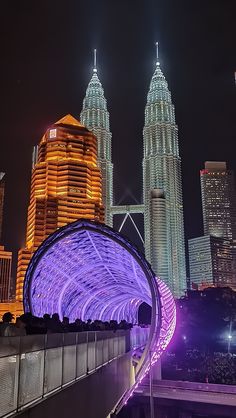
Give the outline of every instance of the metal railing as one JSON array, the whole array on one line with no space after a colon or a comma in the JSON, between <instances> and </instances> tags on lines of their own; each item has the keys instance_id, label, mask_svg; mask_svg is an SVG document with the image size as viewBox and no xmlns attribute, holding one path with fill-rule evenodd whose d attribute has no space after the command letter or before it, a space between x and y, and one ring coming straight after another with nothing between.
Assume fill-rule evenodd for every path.
<instances>
[{"instance_id":1,"label":"metal railing","mask_svg":"<svg viewBox=\"0 0 236 418\"><path fill-rule=\"evenodd\" d=\"M149 326L147 327L134 326L131 330L130 336L130 340L131 348L134 349L145 346L145 345L147 342L149 336L150 328Z\"/></svg>"},{"instance_id":2,"label":"metal railing","mask_svg":"<svg viewBox=\"0 0 236 418\"><path fill-rule=\"evenodd\" d=\"M157 380L153 382L153 386L157 388L158 387L162 387L168 389L181 389L185 390L190 391L214 392L219 393L236 395L236 385L216 384L212 383L194 382L174 380ZM148 384L147 382L146 385Z\"/></svg>"},{"instance_id":3,"label":"metal railing","mask_svg":"<svg viewBox=\"0 0 236 418\"><path fill-rule=\"evenodd\" d=\"M119 330L115 332L110 331L88 332L62 334L30 335L22 337L0 337L0 386L1 390L0 403L0 417L10 416L26 407L31 405L56 391L61 389L83 377L112 360L130 350L130 331Z\"/></svg>"}]
</instances>

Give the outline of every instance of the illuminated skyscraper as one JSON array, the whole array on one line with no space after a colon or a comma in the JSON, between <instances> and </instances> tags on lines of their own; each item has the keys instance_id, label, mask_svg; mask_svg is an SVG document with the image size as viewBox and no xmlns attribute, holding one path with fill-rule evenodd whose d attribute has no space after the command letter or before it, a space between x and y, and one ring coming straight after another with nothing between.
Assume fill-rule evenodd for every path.
<instances>
[{"instance_id":1,"label":"illuminated skyscraper","mask_svg":"<svg viewBox=\"0 0 236 418\"><path fill-rule=\"evenodd\" d=\"M4 246L0 245L0 302L4 302L9 301L10 292L11 276L12 253L12 252L5 251ZM0 244L2 241L2 234L3 214L4 199L5 189L5 173L0 172Z\"/></svg>"},{"instance_id":2,"label":"illuminated skyscraper","mask_svg":"<svg viewBox=\"0 0 236 418\"><path fill-rule=\"evenodd\" d=\"M102 199L105 210L105 223L110 226L112 226L112 222L111 207L113 203L113 168L111 151L111 140L112 136L110 131L109 114L103 88L97 74L96 55L96 50L94 50L94 63L93 74L87 88L85 97L83 101L83 107L80 115L80 119L83 125L93 132L96 135L98 144L98 164L102 174Z\"/></svg>"},{"instance_id":3,"label":"illuminated skyscraper","mask_svg":"<svg viewBox=\"0 0 236 418\"><path fill-rule=\"evenodd\" d=\"M145 230L145 254L155 271L166 283L177 297L183 294L186 287L185 253L184 238L181 163L178 144L178 129L175 120L175 112L167 82L161 70L158 58L158 49L156 67L150 84L145 111L145 123L143 132L144 144L143 173L144 224Z\"/></svg>"},{"instance_id":4,"label":"illuminated skyscraper","mask_svg":"<svg viewBox=\"0 0 236 418\"><path fill-rule=\"evenodd\" d=\"M231 170L227 170L226 162L222 162L206 161L204 169L200 171L201 190L204 231L205 235L210 235L227 238L231 240L236 238L236 198L233 172Z\"/></svg>"},{"instance_id":5,"label":"illuminated skyscraper","mask_svg":"<svg viewBox=\"0 0 236 418\"><path fill-rule=\"evenodd\" d=\"M33 155L33 163L30 200L28 211L26 242L26 247L19 251L16 296L18 301L22 301L22 291L25 272L31 256L41 243L53 232L60 227L81 218L104 222L104 211L102 203L101 184L101 174L97 164L97 141L95 135L69 114L50 127L42 138Z\"/></svg>"},{"instance_id":6,"label":"illuminated skyscraper","mask_svg":"<svg viewBox=\"0 0 236 418\"><path fill-rule=\"evenodd\" d=\"M3 215L3 208L4 202L5 184L5 173L1 172L0 173L0 243L2 239L2 233Z\"/></svg>"},{"instance_id":7,"label":"illuminated skyscraper","mask_svg":"<svg viewBox=\"0 0 236 418\"><path fill-rule=\"evenodd\" d=\"M203 286L207 287L208 285L221 286L229 286L235 289L235 281L234 272L233 257L230 242L230 240L210 235L205 235L195 238L189 239L188 243L189 251L190 281L193 288L196 284L198 286Z\"/></svg>"}]
</instances>

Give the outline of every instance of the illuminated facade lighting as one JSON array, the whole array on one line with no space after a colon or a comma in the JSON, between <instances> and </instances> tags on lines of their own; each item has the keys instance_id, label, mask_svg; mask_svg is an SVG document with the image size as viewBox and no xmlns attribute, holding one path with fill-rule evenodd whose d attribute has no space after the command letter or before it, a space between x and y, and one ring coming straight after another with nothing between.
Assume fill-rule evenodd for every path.
<instances>
[{"instance_id":1,"label":"illuminated facade lighting","mask_svg":"<svg viewBox=\"0 0 236 418\"><path fill-rule=\"evenodd\" d=\"M66 316L73 322L77 317L83 320L92 319L99 319L104 321L125 319L136 324L140 305L145 302L152 307L152 316L148 341L140 361L136 369L136 383L125 395L121 402L124 403L142 380L149 369L150 365L155 363L169 343L174 333L176 322L176 312L174 299L169 289L160 279L156 278L149 264L135 246L119 233L105 225L85 220L81 220L70 224L58 230L48 237L38 249L33 256L26 274L24 289L24 308L37 316L41 316L45 313L59 312L60 318Z\"/></svg>"},{"instance_id":2,"label":"illuminated facade lighting","mask_svg":"<svg viewBox=\"0 0 236 418\"><path fill-rule=\"evenodd\" d=\"M0 245L0 302L8 302L10 299L11 273L12 259L12 252L5 251L4 247Z\"/></svg>"},{"instance_id":3,"label":"illuminated facade lighting","mask_svg":"<svg viewBox=\"0 0 236 418\"><path fill-rule=\"evenodd\" d=\"M85 97L83 101L83 107L80 115L80 119L84 126L85 126L94 133L97 138L98 146L98 165L101 170L102 178L102 199L105 210L105 223L111 227L113 223L112 218L111 207L113 203L113 175L112 152L112 144L111 146L112 135L110 131L109 114L103 88L97 73L97 65L96 50L94 50L94 63L93 74L87 88Z\"/></svg>"},{"instance_id":4,"label":"illuminated facade lighting","mask_svg":"<svg viewBox=\"0 0 236 418\"><path fill-rule=\"evenodd\" d=\"M17 301L22 301L24 276L29 262L34 252L45 239L57 229L80 218L104 222L104 209L102 204L101 183L101 174L97 164L97 141L95 136L77 120L68 114L49 128L41 140L38 147L34 152L31 185L31 190L27 224L26 246L19 251L17 275L16 297Z\"/></svg>"},{"instance_id":5,"label":"illuminated facade lighting","mask_svg":"<svg viewBox=\"0 0 236 418\"><path fill-rule=\"evenodd\" d=\"M2 306L2 302L8 302L10 299L11 273L12 259L12 252L6 251L2 245L0 245L0 301ZM2 240L2 234L3 214L4 201L5 189L5 173L0 172L0 244Z\"/></svg>"},{"instance_id":6,"label":"illuminated facade lighting","mask_svg":"<svg viewBox=\"0 0 236 418\"><path fill-rule=\"evenodd\" d=\"M2 237L2 233L3 215L3 208L4 202L5 184L5 173L1 172L0 173L0 243L1 241Z\"/></svg>"},{"instance_id":7,"label":"illuminated facade lighting","mask_svg":"<svg viewBox=\"0 0 236 418\"><path fill-rule=\"evenodd\" d=\"M236 200L234 179L234 175L232 171L227 169L226 162L206 161L204 169L200 171L201 192L202 200L202 206L204 230L204 235L211 235L232 240L232 239L236 239Z\"/></svg>"},{"instance_id":8,"label":"illuminated facade lighting","mask_svg":"<svg viewBox=\"0 0 236 418\"><path fill-rule=\"evenodd\" d=\"M175 112L167 82L161 70L159 60L157 48L157 54L156 67L150 84L145 111L145 123L143 131L144 156L143 159L143 190L144 212L145 247L145 255L153 267L155 272L169 287L176 297L183 295L186 288L185 250L184 241L183 207L182 190L181 167L181 159L179 155L178 136L178 128L175 121ZM163 199L154 198L156 194L155 190L161 190L163 195Z\"/></svg>"},{"instance_id":9,"label":"illuminated facade lighting","mask_svg":"<svg viewBox=\"0 0 236 418\"><path fill-rule=\"evenodd\" d=\"M193 288L195 284L199 288L213 285L219 287L229 286L235 289L236 285L234 271L233 253L232 252L230 240L210 235L206 235L200 237L189 239L188 243L189 253L190 281Z\"/></svg>"}]
</instances>

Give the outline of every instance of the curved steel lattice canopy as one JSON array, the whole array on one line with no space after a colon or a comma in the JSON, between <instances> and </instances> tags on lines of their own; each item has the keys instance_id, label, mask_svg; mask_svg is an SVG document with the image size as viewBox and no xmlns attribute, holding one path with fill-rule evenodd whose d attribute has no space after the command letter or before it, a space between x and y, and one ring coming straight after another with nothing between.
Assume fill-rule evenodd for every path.
<instances>
[{"instance_id":1,"label":"curved steel lattice canopy","mask_svg":"<svg viewBox=\"0 0 236 418\"><path fill-rule=\"evenodd\" d=\"M160 356L167 346L174 332L176 320L175 302L168 288L160 279L156 278L150 266L141 253L125 238L119 233L105 225L85 220L80 220L63 227L48 237L35 253L27 269L24 286L24 305L25 311L30 311L37 316L41 316L46 313L52 314L58 312L61 318L66 316L73 320L77 318L108 321L114 318L118 321L125 319L131 322L136 322L138 310L141 303L145 302L152 307L152 317L148 341L136 369L136 381L134 386L126 393L122 402L125 402L132 393L148 371L150 367Z\"/></svg>"},{"instance_id":2,"label":"curved steel lattice canopy","mask_svg":"<svg viewBox=\"0 0 236 418\"><path fill-rule=\"evenodd\" d=\"M26 311L30 310L34 315L41 316L46 313L58 312L61 318L66 316L73 320L80 318L84 320L91 319L100 319L104 321L112 319L120 320L125 319L131 322L136 322L139 304L145 302L152 306L151 295L151 289L157 298L157 312L159 308L158 288L152 289L156 281L154 274L144 258L131 243L118 233L104 225L82 220L71 224L57 231L48 238L36 252L27 271L24 290L24 302Z\"/></svg>"}]
</instances>

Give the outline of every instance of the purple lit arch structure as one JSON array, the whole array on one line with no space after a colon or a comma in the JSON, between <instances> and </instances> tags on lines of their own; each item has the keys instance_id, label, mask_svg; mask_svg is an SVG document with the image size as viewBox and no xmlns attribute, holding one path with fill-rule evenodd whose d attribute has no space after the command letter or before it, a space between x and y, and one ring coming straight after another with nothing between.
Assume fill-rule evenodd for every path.
<instances>
[{"instance_id":1,"label":"purple lit arch structure","mask_svg":"<svg viewBox=\"0 0 236 418\"><path fill-rule=\"evenodd\" d=\"M50 314L58 312L61 318L66 315L73 322L76 318L108 321L112 319L119 321L123 319L136 323L139 307L144 301L152 307L152 316L149 337L147 344L137 368L136 379L136 385L147 372L150 364L149 353L151 353L151 363L155 362L169 343L175 329L176 315L174 300L168 288L160 279L156 278L149 264L141 253L122 235L106 225L85 220L81 220L70 224L58 230L47 238L34 254L26 272L24 287L24 307L26 312L30 311L37 316L42 316L46 313Z\"/></svg>"}]
</instances>

